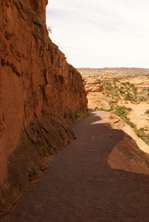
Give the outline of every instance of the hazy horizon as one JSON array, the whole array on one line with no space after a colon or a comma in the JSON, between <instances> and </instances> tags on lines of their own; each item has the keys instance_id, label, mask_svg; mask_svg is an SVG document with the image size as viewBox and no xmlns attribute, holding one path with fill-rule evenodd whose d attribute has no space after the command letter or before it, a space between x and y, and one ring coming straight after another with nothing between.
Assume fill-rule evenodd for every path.
<instances>
[{"instance_id":1,"label":"hazy horizon","mask_svg":"<svg viewBox=\"0 0 149 222\"><path fill-rule=\"evenodd\" d=\"M149 68L141 67L100 67L96 68L92 67L76 67L74 68L81 69L149 69Z\"/></svg>"}]
</instances>

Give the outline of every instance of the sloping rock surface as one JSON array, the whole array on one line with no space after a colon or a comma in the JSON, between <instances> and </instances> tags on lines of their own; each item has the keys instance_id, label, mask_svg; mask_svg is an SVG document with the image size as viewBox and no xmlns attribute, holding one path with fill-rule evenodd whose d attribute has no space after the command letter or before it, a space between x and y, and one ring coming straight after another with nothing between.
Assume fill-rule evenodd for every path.
<instances>
[{"instance_id":1,"label":"sloping rock surface","mask_svg":"<svg viewBox=\"0 0 149 222\"><path fill-rule=\"evenodd\" d=\"M48 0L6 0L0 2L0 215L3 215L22 195L31 180L38 178L47 166L43 161L43 157L54 154L63 149L75 136L67 122L73 123L75 119L75 113L87 113L87 102L86 95L80 74L77 70L67 63L65 56L49 38L45 20L45 8Z\"/></svg>"}]
</instances>

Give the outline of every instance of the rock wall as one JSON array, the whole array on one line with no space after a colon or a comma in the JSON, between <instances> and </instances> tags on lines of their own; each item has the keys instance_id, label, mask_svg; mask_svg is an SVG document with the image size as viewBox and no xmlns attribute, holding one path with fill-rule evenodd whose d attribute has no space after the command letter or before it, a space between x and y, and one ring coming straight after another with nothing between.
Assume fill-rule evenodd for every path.
<instances>
[{"instance_id":1,"label":"rock wall","mask_svg":"<svg viewBox=\"0 0 149 222\"><path fill-rule=\"evenodd\" d=\"M30 181L39 177L43 171L47 167L42 158L54 154L64 148L75 136L67 122L74 122L76 112L85 114L87 111L87 103L86 94L83 85L81 76L77 70L67 63L65 56L49 38L45 20L45 8L48 0L6 0L0 2L0 216L2 216L22 195L27 188Z\"/></svg>"}]
</instances>

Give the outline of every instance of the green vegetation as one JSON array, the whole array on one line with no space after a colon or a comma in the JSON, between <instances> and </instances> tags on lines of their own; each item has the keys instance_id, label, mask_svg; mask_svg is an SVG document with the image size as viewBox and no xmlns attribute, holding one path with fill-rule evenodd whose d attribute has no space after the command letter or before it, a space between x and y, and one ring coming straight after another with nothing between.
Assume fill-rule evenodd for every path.
<instances>
[{"instance_id":1,"label":"green vegetation","mask_svg":"<svg viewBox=\"0 0 149 222\"><path fill-rule=\"evenodd\" d=\"M95 107L94 110L97 111L102 111L111 112L112 110L112 113L118 116L125 122L130 126L134 128L137 126L129 120L131 119L126 115L132 110L130 107L120 106L118 105L112 106L112 104L110 109L106 109Z\"/></svg>"},{"instance_id":2,"label":"green vegetation","mask_svg":"<svg viewBox=\"0 0 149 222\"><path fill-rule=\"evenodd\" d=\"M80 69L81 74L85 77L92 76L99 76L103 79L101 81L104 88L104 91L107 96L111 99L110 105L110 109L108 110L101 108L96 107L93 109L98 111L98 110L111 112L119 116L129 125L133 128L138 137L140 137L146 143L149 145L149 135L146 135L147 131L149 131L149 129L147 128L142 129L137 129L136 125L129 120L131 119L127 116L131 110L132 109L122 106L120 106L121 102L125 103L126 104L132 103L134 104L145 103L149 104L149 87L144 87L136 86L128 81L124 81L124 79L130 79L130 82L132 77L143 76L145 76L149 78L149 69L121 68L114 69L112 68L105 68L103 69ZM145 113L149 115L149 109L147 109ZM106 75L108 77L105 79Z\"/></svg>"},{"instance_id":3,"label":"green vegetation","mask_svg":"<svg viewBox=\"0 0 149 222\"><path fill-rule=\"evenodd\" d=\"M129 108L125 107L126 106L121 106L117 105L112 113L115 113L113 114L117 115L125 122L130 126L133 128L137 127L136 126L135 124L131 122L129 117L126 115L133 109Z\"/></svg>"},{"instance_id":4,"label":"green vegetation","mask_svg":"<svg viewBox=\"0 0 149 222\"><path fill-rule=\"evenodd\" d=\"M121 100L128 102L136 103L145 102L149 102L149 87L139 87L135 86L128 81L124 82L120 82L119 80L110 78L112 79L101 80L104 87L105 93L111 97L112 101L118 102Z\"/></svg>"},{"instance_id":5,"label":"green vegetation","mask_svg":"<svg viewBox=\"0 0 149 222\"><path fill-rule=\"evenodd\" d=\"M97 111L104 111L109 112L113 109L107 109L95 107L94 110Z\"/></svg>"},{"instance_id":6,"label":"green vegetation","mask_svg":"<svg viewBox=\"0 0 149 222\"><path fill-rule=\"evenodd\" d=\"M127 123L130 127L134 128L134 131L138 137L142 139L148 146L149 144L149 135L146 135L145 133L145 129L141 128L139 129L138 130L136 126L132 121L131 123L129 116L128 118L127 114L130 110L132 108L128 108L123 106L124 107L118 106L115 109L115 111L113 113L121 117L125 123ZM149 113L149 110L148 111ZM147 132L147 129L146 130Z\"/></svg>"},{"instance_id":7,"label":"green vegetation","mask_svg":"<svg viewBox=\"0 0 149 222\"><path fill-rule=\"evenodd\" d=\"M149 110L148 108L145 112L145 114L149 114Z\"/></svg>"},{"instance_id":8,"label":"green vegetation","mask_svg":"<svg viewBox=\"0 0 149 222\"><path fill-rule=\"evenodd\" d=\"M110 105L110 109L108 110L103 109L103 108L100 109L97 107L96 106L94 110L111 111L118 116L127 124L134 129L134 131L138 137L140 137L148 146L149 144L149 135L148 135L144 132L148 130L144 129L137 129L136 125L132 122L128 116L129 113L132 109L128 107L118 105L118 102L123 101L125 101L125 103L132 102L130 103L135 103L137 104L141 102L149 102L149 87L139 87L135 86L128 81L124 82L120 82L119 80L110 78L111 79L103 80L102 82L105 92L111 99ZM145 113L145 114L149 114L149 109L147 109Z\"/></svg>"},{"instance_id":9,"label":"green vegetation","mask_svg":"<svg viewBox=\"0 0 149 222\"><path fill-rule=\"evenodd\" d=\"M80 115L76 110L75 115L75 119L79 119L80 117Z\"/></svg>"},{"instance_id":10,"label":"green vegetation","mask_svg":"<svg viewBox=\"0 0 149 222\"><path fill-rule=\"evenodd\" d=\"M148 146L149 144L149 135L147 135L145 134L145 130L143 128L137 129L135 127L134 131L138 137L140 137Z\"/></svg>"}]
</instances>

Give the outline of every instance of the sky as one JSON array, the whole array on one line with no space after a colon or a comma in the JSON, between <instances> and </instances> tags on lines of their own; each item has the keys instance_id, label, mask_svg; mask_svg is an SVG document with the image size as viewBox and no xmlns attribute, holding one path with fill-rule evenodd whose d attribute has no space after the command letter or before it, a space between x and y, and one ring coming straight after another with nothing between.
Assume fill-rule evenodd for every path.
<instances>
[{"instance_id":1,"label":"sky","mask_svg":"<svg viewBox=\"0 0 149 222\"><path fill-rule=\"evenodd\" d=\"M66 56L68 62L77 68L92 68L115 67L132 67L149 68L149 0L106 0L102 1L98 0L90 1L92 0L50 0L46 10L47 22L47 27L51 27L52 31L49 35L52 40Z\"/></svg>"}]
</instances>

